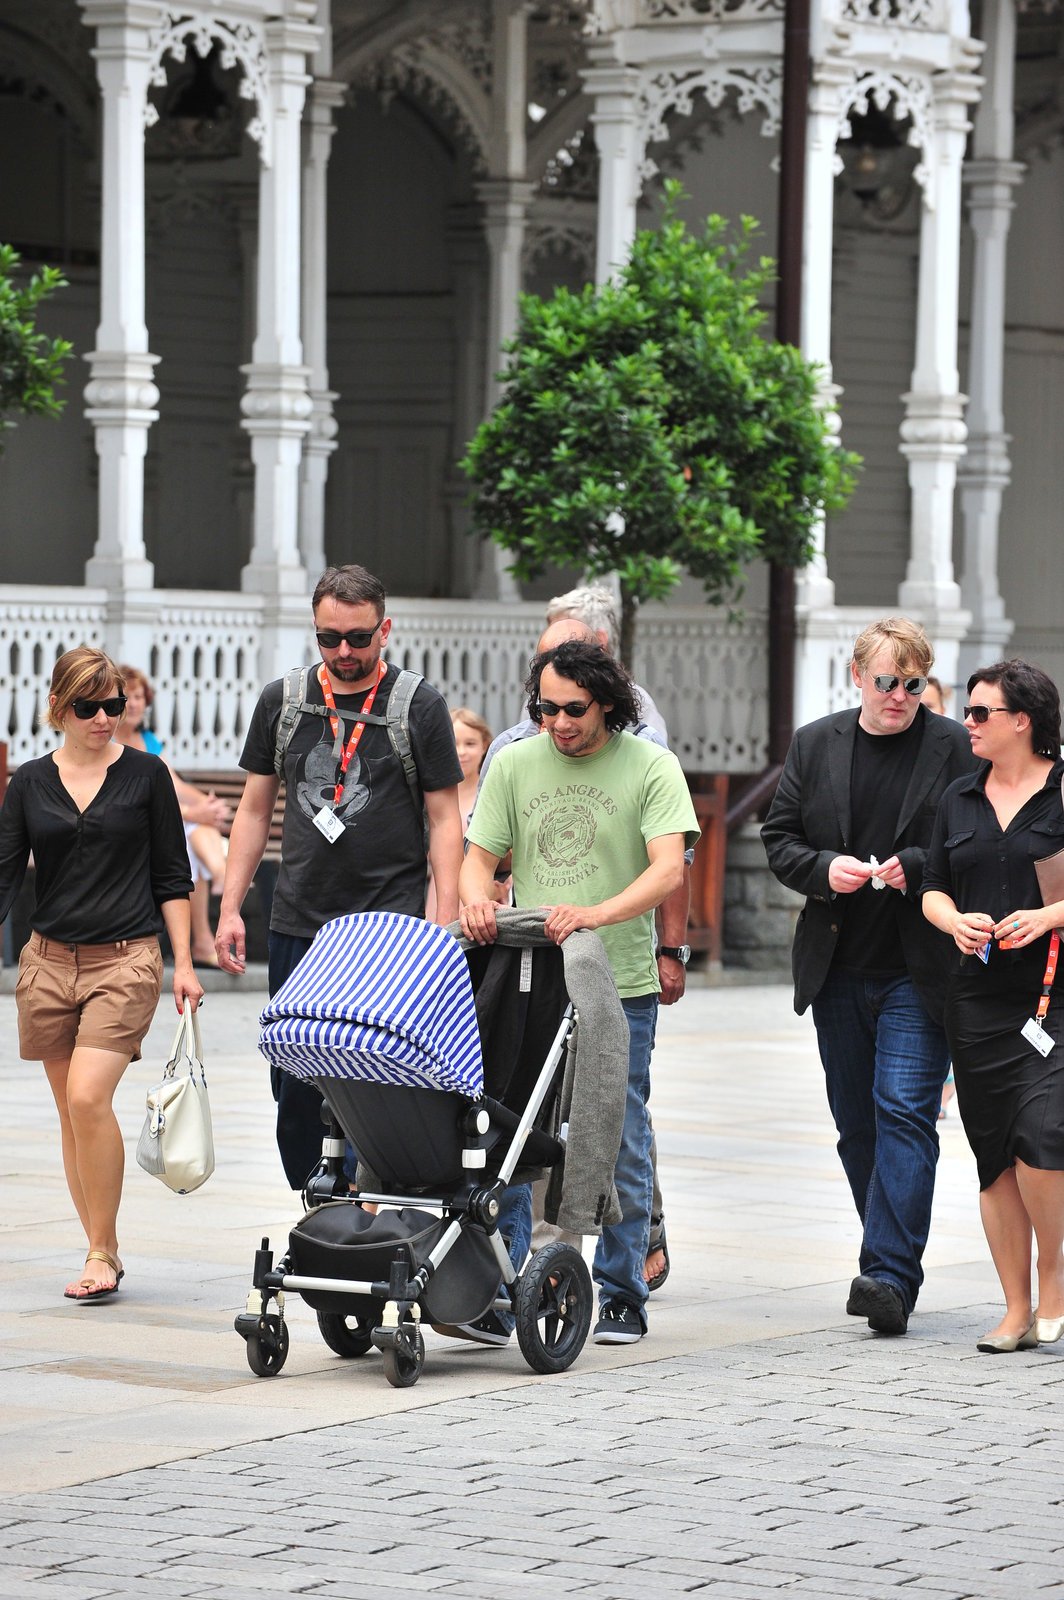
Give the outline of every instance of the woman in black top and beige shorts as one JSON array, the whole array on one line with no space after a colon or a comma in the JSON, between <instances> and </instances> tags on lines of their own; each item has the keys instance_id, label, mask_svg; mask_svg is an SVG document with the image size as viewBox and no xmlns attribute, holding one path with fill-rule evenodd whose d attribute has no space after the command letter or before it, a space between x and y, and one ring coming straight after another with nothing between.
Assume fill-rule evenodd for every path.
<instances>
[{"instance_id":1,"label":"woman in black top and beige shorts","mask_svg":"<svg viewBox=\"0 0 1064 1600\"><path fill-rule=\"evenodd\" d=\"M152 1021L161 988L162 964L155 929L156 908L161 912L175 957L173 992L179 1012L187 996L196 1008L203 991L192 969L189 945L189 897L192 887L180 811L170 774L159 760L113 741L124 708L123 681L113 662L100 650L80 646L60 657L53 672L46 721L64 736L57 752L21 765L11 779L0 815L0 923L19 892L31 851L36 869L32 934L21 955L16 991L21 1057L42 1060L59 1113L66 1180L89 1244L83 1274L63 1291L81 1303L114 1295L123 1276L116 1232L124 1165L123 1140L111 1105L115 1091Z\"/></svg>"},{"instance_id":2,"label":"woman in black top and beige shorts","mask_svg":"<svg viewBox=\"0 0 1064 1600\"><path fill-rule=\"evenodd\" d=\"M1002 1322L976 1343L986 1353L1023 1350L1064 1336L1064 984L1055 980L1056 929L1064 922L1064 902L1043 906L1034 862L1064 849L1060 704L1057 689L1042 670L1018 659L979 670L969 680L965 723L982 769L947 788L937 815L923 880L923 914L952 937L962 955L948 989L945 1017L962 1123L977 1160L982 1221L1007 1304ZM1038 1302L1033 1315L1031 1306L1032 1229L1037 1245Z\"/></svg>"}]
</instances>

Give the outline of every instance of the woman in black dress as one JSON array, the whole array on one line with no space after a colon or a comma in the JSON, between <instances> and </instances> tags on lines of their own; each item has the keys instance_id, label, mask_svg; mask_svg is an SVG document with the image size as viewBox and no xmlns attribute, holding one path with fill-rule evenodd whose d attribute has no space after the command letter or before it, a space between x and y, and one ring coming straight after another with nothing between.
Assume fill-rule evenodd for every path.
<instances>
[{"instance_id":1,"label":"woman in black dress","mask_svg":"<svg viewBox=\"0 0 1064 1600\"><path fill-rule=\"evenodd\" d=\"M986 765L950 786L940 804L923 882L923 914L952 937L962 954L948 991L945 1024L953 1059L959 1112L978 1165L982 1222L1007 1303L1004 1318L976 1344L984 1352L1004 1352L1059 1340L1064 1332L1064 1004L1064 983L1053 986L1054 929L1064 925L1064 902L1042 906L1034 862L1064 848L1060 707L1057 689L1041 669L1015 659L980 670L969 679L965 719L974 752ZM1037 1243L1038 1300L1035 1314L1031 1308L1032 1229Z\"/></svg>"},{"instance_id":2,"label":"woman in black dress","mask_svg":"<svg viewBox=\"0 0 1064 1600\"><path fill-rule=\"evenodd\" d=\"M103 651L81 646L62 655L53 671L46 721L63 736L56 752L20 765L11 780L0 814L0 923L7 915L22 882L31 850L36 867L32 934L21 954L16 992L21 1057L42 1062L59 1112L65 1177L88 1242L82 1276L65 1287L66 1297L83 1303L112 1296L123 1277L116 1232L124 1163L123 1140L112 1107L113 1095L131 1059L137 1058L160 996L162 965L155 927L157 909L162 915L175 957L173 991L179 1012L187 997L195 1010L203 991L192 969L189 945L189 896L192 886L179 807L170 774L160 760L114 741L125 704L121 674Z\"/></svg>"}]
</instances>

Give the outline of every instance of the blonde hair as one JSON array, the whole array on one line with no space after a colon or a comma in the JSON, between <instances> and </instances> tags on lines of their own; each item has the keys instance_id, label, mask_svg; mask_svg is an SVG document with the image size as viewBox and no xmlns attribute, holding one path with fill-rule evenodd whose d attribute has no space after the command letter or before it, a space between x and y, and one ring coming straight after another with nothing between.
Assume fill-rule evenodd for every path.
<instances>
[{"instance_id":1,"label":"blonde hair","mask_svg":"<svg viewBox=\"0 0 1064 1600\"><path fill-rule=\"evenodd\" d=\"M468 706L463 706L452 709L450 713L452 724L462 723L477 732L483 740L485 753L492 740L493 736L490 728L485 719Z\"/></svg>"},{"instance_id":2,"label":"blonde hair","mask_svg":"<svg viewBox=\"0 0 1064 1600\"><path fill-rule=\"evenodd\" d=\"M66 652L56 661L51 678L49 704L42 717L42 724L62 732L64 720L74 700L79 698L102 699L124 692L124 679L121 671L103 651L93 647L81 646Z\"/></svg>"},{"instance_id":3,"label":"blonde hair","mask_svg":"<svg viewBox=\"0 0 1064 1600\"><path fill-rule=\"evenodd\" d=\"M923 627L911 619L900 616L891 616L872 623L858 636L853 648L853 660L860 672L866 671L873 657L886 646L891 650L893 662L903 671L913 669L918 675L927 676L934 662L934 650Z\"/></svg>"}]
</instances>

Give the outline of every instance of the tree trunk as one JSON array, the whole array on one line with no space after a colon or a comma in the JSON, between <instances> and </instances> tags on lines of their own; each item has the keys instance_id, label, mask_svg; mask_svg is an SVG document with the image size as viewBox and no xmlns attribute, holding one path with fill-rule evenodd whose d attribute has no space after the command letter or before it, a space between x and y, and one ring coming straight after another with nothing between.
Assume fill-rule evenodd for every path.
<instances>
[{"instance_id":1,"label":"tree trunk","mask_svg":"<svg viewBox=\"0 0 1064 1600\"><path fill-rule=\"evenodd\" d=\"M637 597L622 585L621 592L621 600L622 604L619 659L629 672L634 672L634 654L637 608Z\"/></svg>"}]
</instances>

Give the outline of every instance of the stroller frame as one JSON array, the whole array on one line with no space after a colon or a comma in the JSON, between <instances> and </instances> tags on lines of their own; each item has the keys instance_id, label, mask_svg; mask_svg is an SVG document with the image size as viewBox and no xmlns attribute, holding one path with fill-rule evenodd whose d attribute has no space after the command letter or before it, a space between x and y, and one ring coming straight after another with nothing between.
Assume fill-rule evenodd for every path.
<instances>
[{"instance_id":1,"label":"stroller frame","mask_svg":"<svg viewBox=\"0 0 1064 1600\"><path fill-rule=\"evenodd\" d=\"M323 1141L321 1164L303 1194L308 1212L332 1201L364 1202L438 1210L448 1226L413 1274L402 1250L397 1248L387 1280L323 1277L293 1272L287 1254L276 1263L266 1237L255 1255L252 1283L244 1311L235 1318L235 1329L245 1341L249 1365L258 1376L276 1376L288 1358L289 1338L284 1313L286 1291L317 1293L381 1301L380 1321L371 1328L361 1317L353 1330L343 1312L318 1312L319 1329L331 1349L347 1357L361 1356L374 1346L382 1352L386 1379L395 1387L415 1384L423 1367L422 1300L429 1283L467 1231L479 1235L488 1244L503 1287L490 1309L515 1315L519 1346L532 1370L547 1373L566 1370L579 1355L589 1332L592 1303L591 1279L580 1252L557 1242L536 1253L518 1275L498 1228L502 1194L521 1161L524 1146L547 1097L556 1087L577 1017L569 1001L494 1179L478 1183L473 1173L487 1165L488 1136L492 1130L491 1102L481 1095L461 1118L463 1166L470 1178L453 1196L403 1195L362 1191L352 1196L343 1168L346 1140L334 1113ZM555 1144L565 1145L564 1129Z\"/></svg>"}]
</instances>

